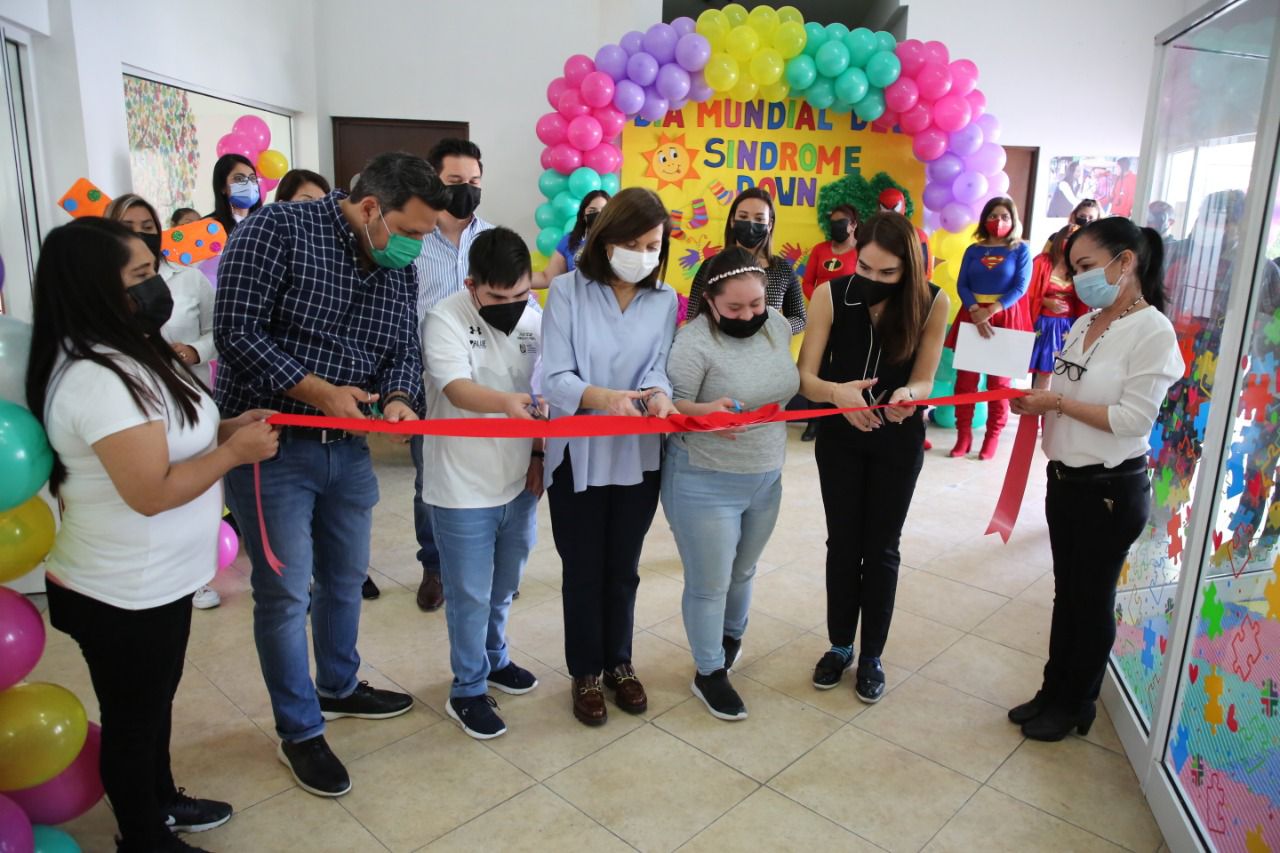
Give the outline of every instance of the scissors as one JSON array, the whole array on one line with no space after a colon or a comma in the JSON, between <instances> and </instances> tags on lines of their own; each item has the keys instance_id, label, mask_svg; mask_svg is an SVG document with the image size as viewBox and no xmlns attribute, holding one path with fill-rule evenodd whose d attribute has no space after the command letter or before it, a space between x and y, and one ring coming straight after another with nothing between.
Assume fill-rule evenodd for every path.
<instances>
[{"instance_id":1,"label":"scissors","mask_svg":"<svg viewBox=\"0 0 1280 853\"><path fill-rule=\"evenodd\" d=\"M542 404L541 400L531 387L530 394L532 404L527 408L534 419L544 419L545 417L541 409Z\"/></svg>"},{"instance_id":2,"label":"scissors","mask_svg":"<svg viewBox=\"0 0 1280 853\"><path fill-rule=\"evenodd\" d=\"M870 389L864 389L864 397L870 406L874 406L878 405L884 400L887 390L881 392L880 394L873 397L870 392ZM873 414L879 418L881 423L887 425L887 421L884 414L883 410L879 409L874 409Z\"/></svg>"}]
</instances>

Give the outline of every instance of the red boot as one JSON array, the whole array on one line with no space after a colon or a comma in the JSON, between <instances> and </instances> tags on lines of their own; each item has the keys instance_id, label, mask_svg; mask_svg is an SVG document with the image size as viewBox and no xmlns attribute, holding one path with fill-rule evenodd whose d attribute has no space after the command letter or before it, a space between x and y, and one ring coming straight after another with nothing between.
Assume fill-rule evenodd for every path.
<instances>
[{"instance_id":1,"label":"red boot","mask_svg":"<svg viewBox=\"0 0 1280 853\"><path fill-rule=\"evenodd\" d=\"M994 434L988 432L985 436L979 455L979 459L985 461L992 459L996 454L998 447L999 437L998 433Z\"/></svg>"},{"instance_id":2,"label":"red boot","mask_svg":"<svg viewBox=\"0 0 1280 853\"><path fill-rule=\"evenodd\" d=\"M971 429L968 425L963 426L957 425L957 438L956 443L948 455L952 458L961 458L967 455L970 449L972 441L972 434Z\"/></svg>"}]
</instances>

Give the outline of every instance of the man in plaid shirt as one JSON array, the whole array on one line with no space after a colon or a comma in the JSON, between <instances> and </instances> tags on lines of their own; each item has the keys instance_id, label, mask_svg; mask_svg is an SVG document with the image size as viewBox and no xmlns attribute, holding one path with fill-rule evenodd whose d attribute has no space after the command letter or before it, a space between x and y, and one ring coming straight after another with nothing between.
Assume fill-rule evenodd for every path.
<instances>
[{"instance_id":1,"label":"man in plaid shirt","mask_svg":"<svg viewBox=\"0 0 1280 853\"><path fill-rule=\"evenodd\" d=\"M423 368L418 334L417 279L412 264L451 196L427 161L409 154L383 154L368 163L350 197L338 190L314 202L269 205L239 224L221 257L213 328L220 355L215 397L227 417L255 408L347 418L368 418L377 402L386 421L413 421L421 404ZM356 678L360 660L356 649L362 585L368 566L373 508L379 496L366 439L357 433L286 426L277 457L261 465L261 505L271 547L284 567L278 572L269 565L261 538L253 467L236 468L225 477L227 503L240 523L252 564L255 640L281 743L278 754L304 789L321 796L340 796L351 789L349 774L324 739L324 721L345 716L382 720L410 710L411 696L373 688ZM306 627L310 605L316 655L316 681L310 679Z\"/></svg>"}]
</instances>

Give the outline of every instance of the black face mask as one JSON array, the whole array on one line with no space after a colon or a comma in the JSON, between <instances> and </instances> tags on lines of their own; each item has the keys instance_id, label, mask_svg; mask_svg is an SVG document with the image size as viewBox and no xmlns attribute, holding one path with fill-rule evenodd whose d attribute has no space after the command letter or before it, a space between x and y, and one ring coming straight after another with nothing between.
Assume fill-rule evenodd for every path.
<instances>
[{"instance_id":1,"label":"black face mask","mask_svg":"<svg viewBox=\"0 0 1280 853\"><path fill-rule=\"evenodd\" d=\"M583 216L584 230L589 230L599 215L599 211L587 211Z\"/></svg>"},{"instance_id":2,"label":"black face mask","mask_svg":"<svg viewBox=\"0 0 1280 853\"><path fill-rule=\"evenodd\" d=\"M767 320L768 313L766 309L746 320L726 317L718 314L717 325L721 332L731 337L744 339L752 336L761 329Z\"/></svg>"},{"instance_id":3,"label":"black face mask","mask_svg":"<svg viewBox=\"0 0 1280 853\"><path fill-rule=\"evenodd\" d=\"M762 243L770 232L767 224L745 220L735 220L732 227L732 231L735 243L740 246L749 249L754 249Z\"/></svg>"},{"instance_id":4,"label":"black face mask","mask_svg":"<svg viewBox=\"0 0 1280 853\"><path fill-rule=\"evenodd\" d=\"M126 294L133 301L135 308L134 316L149 332L158 333L171 317L173 306L173 301L171 293L163 278L157 274L126 290Z\"/></svg>"},{"instance_id":5,"label":"black face mask","mask_svg":"<svg viewBox=\"0 0 1280 853\"><path fill-rule=\"evenodd\" d=\"M522 317L528 303L522 300L522 301L479 306L478 311L482 319L490 326L508 336L515 329Z\"/></svg>"},{"instance_id":6,"label":"black face mask","mask_svg":"<svg viewBox=\"0 0 1280 853\"><path fill-rule=\"evenodd\" d=\"M1079 215L1074 218L1074 223L1078 226L1082 227L1088 225L1091 220L1086 216Z\"/></svg>"},{"instance_id":7,"label":"black face mask","mask_svg":"<svg viewBox=\"0 0 1280 853\"><path fill-rule=\"evenodd\" d=\"M156 269L158 270L160 261L163 257L161 253L161 238L160 234L140 233L137 235L154 255L156 259Z\"/></svg>"},{"instance_id":8,"label":"black face mask","mask_svg":"<svg viewBox=\"0 0 1280 853\"><path fill-rule=\"evenodd\" d=\"M450 191L451 198L446 209L449 214L460 220L469 219L479 206L481 198L481 188L470 184L459 184L451 186Z\"/></svg>"},{"instance_id":9,"label":"black face mask","mask_svg":"<svg viewBox=\"0 0 1280 853\"><path fill-rule=\"evenodd\" d=\"M860 274L854 274L850 279L846 296L846 303L851 304L862 303L870 307L880 303L891 296L895 285L887 285L876 282Z\"/></svg>"},{"instance_id":10,"label":"black face mask","mask_svg":"<svg viewBox=\"0 0 1280 853\"><path fill-rule=\"evenodd\" d=\"M851 222L847 219L840 219L831 222L830 227L832 241L836 243L841 243L848 239L850 232L850 228Z\"/></svg>"}]
</instances>

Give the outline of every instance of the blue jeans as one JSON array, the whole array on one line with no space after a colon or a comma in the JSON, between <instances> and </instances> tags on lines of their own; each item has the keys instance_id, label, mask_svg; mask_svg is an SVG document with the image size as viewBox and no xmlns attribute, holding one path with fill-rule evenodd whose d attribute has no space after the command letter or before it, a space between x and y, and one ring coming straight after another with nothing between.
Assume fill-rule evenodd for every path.
<instances>
[{"instance_id":1,"label":"blue jeans","mask_svg":"<svg viewBox=\"0 0 1280 853\"><path fill-rule=\"evenodd\" d=\"M284 566L279 575L266 563L260 535L252 466L239 466L225 475L226 503L240 522L242 539L250 557L254 606L254 634L263 675L271 700L278 735L291 743L309 739L325 731L317 696L345 697L355 690L360 659L356 647L361 607L361 587L368 568L373 508L380 496L366 440L354 437L332 444L293 439L281 440L278 456L261 464L262 504L270 545ZM306 629L309 603L316 665L315 683L310 677Z\"/></svg>"},{"instance_id":2,"label":"blue jeans","mask_svg":"<svg viewBox=\"0 0 1280 853\"><path fill-rule=\"evenodd\" d=\"M724 667L723 636L740 639L746 630L755 566L774 528L781 501L781 469L759 474L742 474L714 471L692 465L686 450L674 441L667 442L662 473L661 500L684 566L685 583L682 604L683 619L697 669L704 676Z\"/></svg>"},{"instance_id":3,"label":"blue jeans","mask_svg":"<svg viewBox=\"0 0 1280 853\"><path fill-rule=\"evenodd\" d=\"M485 695L489 673L506 667L509 662L505 631L510 605L536 537L536 497L526 490L507 504L489 508L449 508L429 506L441 561L441 575L447 603L446 618L450 643L450 660L454 676L450 696L456 698Z\"/></svg>"},{"instance_id":4,"label":"blue jeans","mask_svg":"<svg viewBox=\"0 0 1280 853\"><path fill-rule=\"evenodd\" d=\"M423 448L423 436L416 436L410 439L410 449L415 468L415 495L413 505L413 512L416 538L420 546L417 555L417 559L424 569L424 575L441 575L441 560L434 536L431 514L427 505L423 500L422 494L424 471Z\"/></svg>"}]
</instances>

